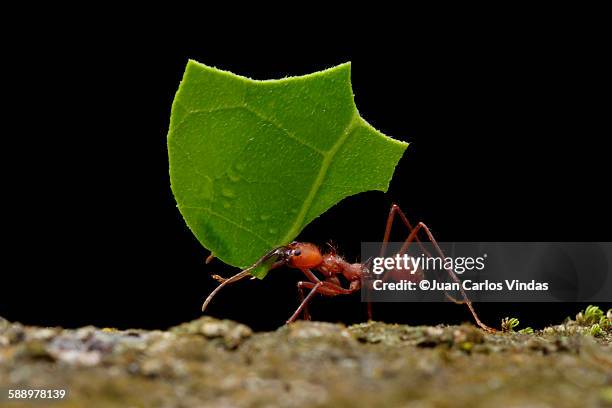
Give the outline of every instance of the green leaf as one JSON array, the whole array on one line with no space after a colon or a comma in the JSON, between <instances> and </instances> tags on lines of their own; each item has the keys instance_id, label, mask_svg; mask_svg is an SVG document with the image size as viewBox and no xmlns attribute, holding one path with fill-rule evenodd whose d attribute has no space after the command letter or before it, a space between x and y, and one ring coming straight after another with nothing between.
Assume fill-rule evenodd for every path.
<instances>
[{"instance_id":1,"label":"green leaf","mask_svg":"<svg viewBox=\"0 0 612 408\"><path fill-rule=\"evenodd\" d=\"M173 104L168 139L171 186L180 211L188 225L200 242L218 258L231 265L243 268L252 264L270 249L291 242L308 223L347 196L370 190L386 190L395 167L408 144L387 137L370 126L359 114L354 103L350 80L350 63L305 76L263 81L252 80L189 60ZM262 278L268 270L264 268L255 274Z\"/></svg>"}]
</instances>

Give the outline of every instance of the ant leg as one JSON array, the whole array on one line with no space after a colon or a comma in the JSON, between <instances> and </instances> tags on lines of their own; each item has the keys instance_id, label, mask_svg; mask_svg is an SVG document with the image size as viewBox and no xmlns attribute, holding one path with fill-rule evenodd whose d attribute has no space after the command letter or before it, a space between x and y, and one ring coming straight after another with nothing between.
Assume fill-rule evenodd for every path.
<instances>
[{"instance_id":1,"label":"ant leg","mask_svg":"<svg viewBox=\"0 0 612 408\"><path fill-rule=\"evenodd\" d=\"M423 246L416 233L419 229L423 228L425 231L437 252L445 260L445 256L440 248L428 227L421 223L415 228L413 228L407 217L397 204L393 204L388 216L383 243L380 256L384 256L387 246L394 218L396 214L398 214L406 227L410 230L410 234L399 253L400 255L405 252L412 241L416 241L427 256L431 257L431 255ZM471 312L478 325L487 331L494 332L495 330L482 323L478 317L471 302L463 290L461 289L461 293L464 300L462 301L456 299L445 291L445 296L452 301L459 304L466 304ZM456 282L460 282L452 270L447 269L447 271L451 277Z\"/></svg>"},{"instance_id":2,"label":"ant leg","mask_svg":"<svg viewBox=\"0 0 612 408\"><path fill-rule=\"evenodd\" d=\"M391 208L388 215L384 234L381 248L379 256L382 257L385 255L387 248L393 223L395 216L399 214L399 215L405 225L411 233L414 229L408 219L397 204L392 204ZM372 320L372 306L370 301L368 300L367 303L368 320ZM419 244L423 252L430 256L428 252L423 246L417 235L414 240ZM369 290L366 294L369 300ZM456 300L451 297L450 296L451 300Z\"/></svg>"},{"instance_id":3,"label":"ant leg","mask_svg":"<svg viewBox=\"0 0 612 408\"><path fill-rule=\"evenodd\" d=\"M318 283L314 284L311 290L307 296L306 296L292 316L287 320L286 324L289 324L295 321L306 305L311 299L317 291L323 284L323 282L319 281ZM313 283L307 282L304 283L312 284Z\"/></svg>"},{"instance_id":4,"label":"ant leg","mask_svg":"<svg viewBox=\"0 0 612 408\"><path fill-rule=\"evenodd\" d=\"M462 287L461 282L454 272L449 268L445 268L450 276L455 282L459 284L459 289L465 303L469 309L475 320L478 325L486 331L493 333L497 331L483 323L479 318L473 306L471 301L465 292ZM419 223L426 233L429 239L432 243L438 254L444 259L446 258L445 255L439 246L433 235L427 226L423 223ZM447 293L447 297L449 296Z\"/></svg>"},{"instance_id":5,"label":"ant leg","mask_svg":"<svg viewBox=\"0 0 612 408\"><path fill-rule=\"evenodd\" d=\"M316 283L320 282L320 279L309 269L300 269L306 276L310 281L316 284Z\"/></svg>"},{"instance_id":6,"label":"ant leg","mask_svg":"<svg viewBox=\"0 0 612 408\"><path fill-rule=\"evenodd\" d=\"M389 214L387 218L385 231L383 239L383 243L381 247L380 256L383 257L385 253L387 248L394 219L396 215L399 215L402 221L411 233L414 229L406 216L397 204L392 204ZM417 235L414 240L419 243L422 250L426 251Z\"/></svg>"},{"instance_id":7,"label":"ant leg","mask_svg":"<svg viewBox=\"0 0 612 408\"><path fill-rule=\"evenodd\" d=\"M399 208L396 204L392 204L386 223L385 232L383 238L382 244L379 255L382 258L386 252L395 215L399 209ZM370 300L370 294L369 289L366 293L366 297L368 321L372 321L373 314L372 311L372 303ZM409 222L408 221L409 229L412 230Z\"/></svg>"},{"instance_id":8,"label":"ant leg","mask_svg":"<svg viewBox=\"0 0 612 408\"><path fill-rule=\"evenodd\" d=\"M368 321L372 321L373 319L372 303L370 299L370 292L368 289L366 292L366 297L367 313ZM364 286L367 287L367 286L368 285Z\"/></svg>"},{"instance_id":9,"label":"ant leg","mask_svg":"<svg viewBox=\"0 0 612 408\"><path fill-rule=\"evenodd\" d=\"M298 283L298 288L310 288L311 290L307 296L302 301L299 307L287 321L288 324L296 320L302 310L306 308L308 303L316 292L326 296L346 295L351 294L360 289L360 281L355 281L351 284L351 288L346 289L334 283L326 281L318 281L317 283L302 281Z\"/></svg>"},{"instance_id":10,"label":"ant leg","mask_svg":"<svg viewBox=\"0 0 612 408\"><path fill-rule=\"evenodd\" d=\"M382 244L379 255L380 257L384 257L386 252L393 224L396 214L400 213L400 216L405 224L411 232L414 229L408 220L402 212L398 205L392 204L391 208L387 217L387 219ZM370 300L370 294L369 289L366 293L367 310L368 320L371 321L372 319L372 304ZM419 237L416 237L417 242Z\"/></svg>"},{"instance_id":11,"label":"ant leg","mask_svg":"<svg viewBox=\"0 0 612 408\"><path fill-rule=\"evenodd\" d=\"M300 281L297 284L299 295L300 304L304 301L305 297L304 296L304 287L309 285L304 285L310 283L312 286L312 284L313 283ZM307 303L304 307L304 309L303 316L304 320L311 320L311 317L309 313L308 307Z\"/></svg>"},{"instance_id":12,"label":"ant leg","mask_svg":"<svg viewBox=\"0 0 612 408\"><path fill-rule=\"evenodd\" d=\"M382 257L386 251L390 234L395 216L398 215L409 231L412 232L414 228L405 214L397 204L392 204L386 223L385 233L381 249L380 256ZM458 300L446 291L444 291L445 297L454 303L459 304L465 304L466 300ZM415 240L424 254L431 258L432 254L423 246L418 236L415 236ZM401 256L407 249L406 242L398 254Z\"/></svg>"},{"instance_id":13,"label":"ant leg","mask_svg":"<svg viewBox=\"0 0 612 408\"><path fill-rule=\"evenodd\" d=\"M309 302L305 302L304 291L303 293L304 288L313 288L317 283L322 283L318 277L309 269L300 269L310 281L310 282L301 281L297 283L299 295L300 304L304 306L304 320L311 320L307 305Z\"/></svg>"},{"instance_id":14,"label":"ant leg","mask_svg":"<svg viewBox=\"0 0 612 408\"><path fill-rule=\"evenodd\" d=\"M409 246L415 239L419 231L423 229L434 247L436 251L443 260L446 258L430 230L423 222L419 222L409 235L399 253L401 254L406 251ZM477 324L483 329L491 333L497 332L496 330L484 324L479 318L470 300L461 285L461 281L459 279L451 269L445 268L449 275L455 282L459 284L459 290L464 300Z\"/></svg>"},{"instance_id":15,"label":"ant leg","mask_svg":"<svg viewBox=\"0 0 612 408\"><path fill-rule=\"evenodd\" d=\"M353 283L360 283L360 281L354 281L350 288L346 289L335 283L327 281L319 281L322 285L317 292L325 296L350 295L360 289L360 284L356 285ZM308 282L302 282L302 286L306 288L314 288L315 284Z\"/></svg>"},{"instance_id":16,"label":"ant leg","mask_svg":"<svg viewBox=\"0 0 612 408\"><path fill-rule=\"evenodd\" d=\"M450 268L445 268L449 274L452 279L459 285L460 292L463 298L463 302L467 305L475 320L480 327L489 332L494 333L497 331L492 328L481 322L473 306L471 301L461 286L461 282L454 272ZM444 259L446 258L445 255L439 246L433 235L427 226L423 223L419 223L422 227L426 233L429 239L432 243L438 254Z\"/></svg>"}]
</instances>

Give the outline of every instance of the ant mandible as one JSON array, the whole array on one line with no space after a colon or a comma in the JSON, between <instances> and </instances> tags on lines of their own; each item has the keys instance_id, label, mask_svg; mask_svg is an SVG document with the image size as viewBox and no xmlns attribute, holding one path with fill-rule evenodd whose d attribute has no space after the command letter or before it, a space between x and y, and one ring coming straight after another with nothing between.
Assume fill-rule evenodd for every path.
<instances>
[{"instance_id":1,"label":"ant mandible","mask_svg":"<svg viewBox=\"0 0 612 408\"><path fill-rule=\"evenodd\" d=\"M278 247L266 254L250 267L227 279L213 274L213 278L221 283L206 299L202 307L202 312L206 309L213 297L225 286L249 276L251 271L265 263L271 262L270 270L283 266L300 270L309 280L297 282L301 302L299 306L286 323L293 323L303 311L305 320L310 320L307 305L316 293L326 296L348 295L360 290L364 281L369 277L369 270L366 264L360 263L349 263L332 248L330 252L323 252L315 244L295 241L287 245ZM397 255L402 256L413 242L418 243L427 256L432 256L421 244L418 233L423 230L436 252L442 259L446 258L430 230L424 223L419 222L414 228L398 205L393 204L388 215L380 256L384 256L386 250L394 220L397 214L410 232ZM497 331L483 323L479 318L470 300L464 291L460 289L463 300L459 301L446 292L446 297L457 304L466 304L478 326L488 332ZM446 269L449 275L455 282L460 283L459 279L451 269ZM344 277L349 283L349 288L341 287L340 275ZM372 318L371 305L368 301L368 319ZM321 279L314 274L313 270L318 272L324 277ZM304 297L304 290L310 289L309 293ZM212 259L212 254L207 260Z\"/></svg>"}]
</instances>

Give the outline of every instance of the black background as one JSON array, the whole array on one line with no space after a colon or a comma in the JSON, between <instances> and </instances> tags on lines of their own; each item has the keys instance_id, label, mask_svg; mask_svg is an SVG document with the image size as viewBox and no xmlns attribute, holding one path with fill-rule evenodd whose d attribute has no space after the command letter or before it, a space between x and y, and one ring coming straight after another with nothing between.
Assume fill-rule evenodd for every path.
<instances>
[{"instance_id":1,"label":"black background","mask_svg":"<svg viewBox=\"0 0 612 408\"><path fill-rule=\"evenodd\" d=\"M400 162L388 193L370 192L346 199L308 226L298 239L322 244L332 239L349 260L358 259L361 241L380 241L390 203L397 201L413 221L425 221L441 241L610 241L609 191L609 67L597 26L575 29L570 25L554 28L512 26L443 30L439 25L421 29L401 29L390 35L309 36L307 40L287 40L284 30L255 38L249 35L223 43L217 40L226 33L167 33L117 27L109 22L91 29L86 23L62 33L51 26L26 43L13 45L7 58L10 75L5 76L5 99L11 102L5 121L13 126L4 137L16 145L3 149L6 166L5 201L12 207L6 214L0 316L29 324L74 326L92 324L100 326L162 328L199 317L201 302L215 285L210 273L231 274L237 271L217 261L207 267L203 262L208 253L190 233L176 208L169 187L166 140L171 104L188 58L257 79L306 74L352 60L352 83L360 114L380 131L411 144ZM235 319L260 330L278 328L298 305L295 282L302 277L296 270L280 269L262 281L241 282L223 291L209 307L212 316ZM424 323L454 323L471 320L466 308L451 304L406 304L375 304L375 318L391 322ZM569 304L478 304L482 319L495 327L503 316L514 316L534 327L559 322L585 305ZM365 320L365 308L357 296L314 300L311 311L316 319L349 323Z\"/></svg>"}]
</instances>

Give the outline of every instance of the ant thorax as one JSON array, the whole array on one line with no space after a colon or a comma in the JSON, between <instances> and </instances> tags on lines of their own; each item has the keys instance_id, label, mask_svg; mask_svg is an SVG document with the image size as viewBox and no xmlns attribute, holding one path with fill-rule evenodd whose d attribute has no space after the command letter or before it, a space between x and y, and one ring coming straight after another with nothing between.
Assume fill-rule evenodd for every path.
<instances>
[{"instance_id":1,"label":"ant thorax","mask_svg":"<svg viewBox=\"0 0 612 408\"><path fill-rule=\"evenodd\" d=\"M326 276L333 276L331 275L342 273L344 264L348 264L342 258L335 254L330 254L323 255L322 264L316 269Z\"/></svg>"},{"instance_id":2,"label":"ant thorax","mask_svg":"<svg viewBox=\"0 0 612 408\"><path fill-rule=\"evenodd\" d=\"M360 280L363 274L362 268L362 264L358 263L352 264L343 259L342 257L334 253L324 254L321 265L316 269L328 277L337 274L342 274L348 281Z\"/></svg>"}]
</instances>

